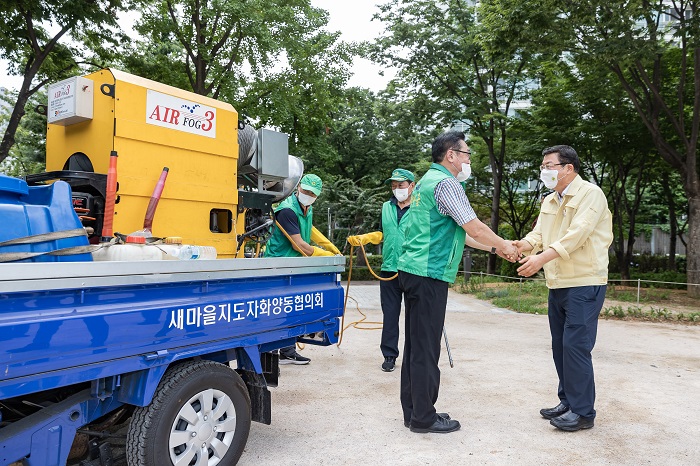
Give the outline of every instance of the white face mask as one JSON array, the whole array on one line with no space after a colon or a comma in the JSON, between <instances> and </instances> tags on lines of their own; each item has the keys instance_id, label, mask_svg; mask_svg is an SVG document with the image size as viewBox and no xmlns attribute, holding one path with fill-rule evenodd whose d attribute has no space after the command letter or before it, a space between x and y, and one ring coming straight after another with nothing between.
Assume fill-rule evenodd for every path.
<instances>
[{"instance_id":1,"label":"white face mask","mask_svg":"<svg viewBox=\"0 0 700 466\"><path fill-rule=\"evenodd\" d=\"M302 205L307 206L307 207L311 205L315 202L316 198L314 197L301 192L298 192L297 196L299 201Z\"/></svg>"},{"instance_id":2,"label":"white face mask","mask_svg":"<svg viewBox=\"0 0 700 466\"><path fill-rule=\"evenodd\" d=\"M392 190L394 195L400 203L401 202L402 202L409 198L409 192L408 188L398 188Z\"/></svg>"},{"instance_id":3,"label":"white face mask","mask_svg":"<svg viewBox=\"0 0 700 466\"><path fill-rule=\"evenodd\" d=\"M457 175L456 177L457 181L462 182L466 181L471 175L471 165L466 163L462 163L461 166L461 170Z\"/></svg>"},{"instance_id":4,"label":"white face mask","mask_svg":"<svg viewBox=\"0 0 700 466\"><path fill-rule=\"evenodd\" d=\"M553 169L545 169L541 171L540 178L544 184L548 189L554 189L558 183L559 180L558 175L558 171Z\"/></svg>"}]
</instances>

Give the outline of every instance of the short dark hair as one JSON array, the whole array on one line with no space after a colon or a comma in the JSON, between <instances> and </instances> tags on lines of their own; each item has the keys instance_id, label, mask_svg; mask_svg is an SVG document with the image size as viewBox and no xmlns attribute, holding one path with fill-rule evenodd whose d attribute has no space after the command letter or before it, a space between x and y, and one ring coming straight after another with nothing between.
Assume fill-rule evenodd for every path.
<instances>
[{"instance_id":1,"label":"short dark hair","mask_svg":"<svg viewBox=\"0 0 700 466\"><path fill-rule=\"evenodd\" d=\"M566 145L557 145L551 147L545 148L542 152L543 157L549 154L556 153L558 157L559 163L564 164L572 164L574 168L574 173L579 173L580 167L580 160L578 156L576 151L570 146Z\"/></svg>"},{"instance_id":2,"label":"short dark hair","mask_svg":"<svg viewBox=\"0 0 700 466\"><path fill-rule=\"evenodd\" d=\"M463 132L455 131L446 132L438 136L434 141L432 145L432 161L435 163L441 163L443 160L448 150L455 148L458 146L460 140L465 142L465 135Z\"/></svg>"}]
</instances>

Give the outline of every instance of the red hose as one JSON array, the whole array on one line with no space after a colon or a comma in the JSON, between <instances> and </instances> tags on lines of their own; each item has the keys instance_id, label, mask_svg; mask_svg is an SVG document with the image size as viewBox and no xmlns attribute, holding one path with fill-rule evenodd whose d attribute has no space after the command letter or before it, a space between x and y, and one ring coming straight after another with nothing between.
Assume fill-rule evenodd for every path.
<instances>
[{"instance_id":1,"label":"red hose","mask_svg":"<svg viewBox=\"0 0 700 466\"><path fill-rule=\"evenodd\" d=\"M154 189L153 193L149 202L143 224L144 230L152 231L152 226L155 213L158 203L161 197L165 182L169 171L168 167L164 167L159 179Z\"/></svg>"}]
</instances>

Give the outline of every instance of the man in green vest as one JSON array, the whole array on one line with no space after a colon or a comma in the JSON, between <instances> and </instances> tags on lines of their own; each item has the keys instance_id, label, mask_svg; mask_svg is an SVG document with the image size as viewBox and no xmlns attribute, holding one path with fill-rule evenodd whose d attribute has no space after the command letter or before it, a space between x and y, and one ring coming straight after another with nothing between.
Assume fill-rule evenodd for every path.
<instances>
[{"instance_id":1,"label":"man in green vest","mask_svg":"<svg viewBox=\"0 0 700 466\"><path fill-rule=\"evenodd\" d=\"M380 282L380 299L383 315L383 321L380 347L384 360L381 367L383 371L388 372L394 371L396 360L399 354L398 344L399 338L399 319L401 311L402 293L397 279L388 279L396 276L399 257L404 239L404 232L412 195L415 184L415 177L412 172L398 167L392 173L390 178L386 180L384 184L391 185L393 195L390 200L383 204L380 219L381 231L348 237L347 242L354 246L370 243L377 244L383 241L381 277L387 279Z\"/></svg>"},{"instance_id":2,"label":"man in green vest","mask_svg":"<svg viewBox=\"0 0 700 466\"><path fill-rule=\"evenodd\" d=\"M312 226L313 216L313 210L312 205L321 193L323 184L321 179L317 175L307 174L301 178L296 195L290 196L284 200L274 209L275 225L270 239L267 244L264 257L295 257L318 256L332 256L341 253L322 233ZM298 354L294 346L280 349L279 364L293 364L302 365L310 363L310 359ZM310 245L312 241L323 248Z\"/></svg>"},{"instance_id":3,"label":"man in green vest","mask_svg":"<svg viewBox=\"0 0 700 466\"><path fill-rule=\"evenodd\" d=\"M401 400L405 426L418 433L446 433L458 430L461 424L444 413L437 413L434 405L438 398L440 375L438 364L441 347L441 337L444 325L449 284L455 281L467 234L477 242L490 247L492 251L514 262L518 257L518 251L512 243L499 237L477 218L468 200L462 183L471 175L470 151L462 132L447 132L437 137L432 145L432 164L415 188L405 231L405 239L398 265L399 285L404 294L406 311L405 320L405 338L401 375Z\"/></svg>"}]
</instances>

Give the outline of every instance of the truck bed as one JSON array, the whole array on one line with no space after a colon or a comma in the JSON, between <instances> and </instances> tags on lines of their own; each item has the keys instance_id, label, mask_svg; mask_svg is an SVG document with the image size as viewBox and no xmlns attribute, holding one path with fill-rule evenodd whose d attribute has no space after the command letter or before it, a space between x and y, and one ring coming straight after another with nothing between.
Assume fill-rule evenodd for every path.
<instances>
[{"instance_id":1,"label":"truck bed","mask_svg":"<svg viewBox=\"0 0 700 466\"><path fill-rule=\"evenodd\" d=\"M232 259L203 261L165 261L4 264L0 266L0 400L25 394L151 368L184 358L221 351L224 359L236 359L228 352L233 348L256 347L258 352L293 343L297 337L316 332L325 333L327 345L336 337L343 306L343 293L338 275L344 270L344 257L320 257L316 258Z\"/></svg>"}]
</instances>

